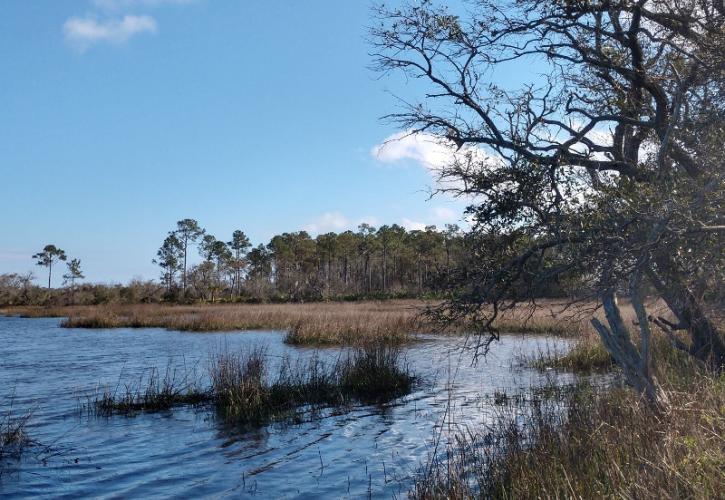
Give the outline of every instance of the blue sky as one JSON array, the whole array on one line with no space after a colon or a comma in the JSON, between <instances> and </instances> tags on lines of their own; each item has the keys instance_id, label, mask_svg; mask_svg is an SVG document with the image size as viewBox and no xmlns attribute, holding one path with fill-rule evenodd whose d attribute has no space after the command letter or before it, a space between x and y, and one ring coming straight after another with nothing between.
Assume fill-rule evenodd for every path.
<instances>
[{"instance_id":1,"label":"blue sky","mask_svg":"<svg viewBox=\"0 0 725 500\"><path fill-rule=\"evenodd\" d=\"M61 2L16 0L3 2L0 20L0 245L0 273L37 270L29 257L50 242L82 260L88 281L126 281L135 276L155 278L159 273L151 261L166 233L180 218L193 217L218 238L227 239L235 229L243 229L255 244L266 243L273 234L304 229L314 233L355 227L359 222L443 225L461 219L462 203L443 198L427 199L432 177L423 164L437 152L422 143L401 143L375 156L375 148L398 130L379 119L396 107L395 95L407 95L411 82L383 78L371 71L366 29L370 22L369 2L267 0L263 2L195 0L65 0Z\"/></svg>"}]
</instances>

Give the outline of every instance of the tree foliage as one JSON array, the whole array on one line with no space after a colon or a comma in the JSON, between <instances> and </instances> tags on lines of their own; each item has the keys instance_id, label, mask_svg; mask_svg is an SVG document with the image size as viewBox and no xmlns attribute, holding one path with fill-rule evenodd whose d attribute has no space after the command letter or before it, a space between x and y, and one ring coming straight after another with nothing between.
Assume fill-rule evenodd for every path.
<instances>
[{"instance_id":1,"label":"tree foliage","mask_svg":"<svg viewBox=\"0 0 725 500\"><path fill-rule=\"evenodd\" d=\"M42 251L33 255L32 258L36 260L36 265L48 268L48 289L52 288L51 287L52 272L53 264L59 261L65 261L67 258L65 251L51 244L44 246Z\"/></svg>"},{"instance_id":2,"label":"tree foliage","mask_svg":"<svg viewBox=\"0 0 725 500\"><path fill-rule=\"evenodd\" d=\"M226 242L206 232L197 245L202 262L191 265L188 272L187 296L209 301L217 298L259 300L296 301L370 297L419 296L438 293L439 275L447 273L454 264L461 264L466 254L464 236L456 225L450 225L444 233L432 226L419 230L408 231L399 225L383 226L378 229L364 223L355 231L321 234L314 238L304 231L285 233L273 237L268 244L252 248L246 235L240 230L234 232L230 241ZM183 291L183 279L179 282L182 266L183 246L176 233L172 232L165 239L154 261L162 268L162 280L170 293Z\"/></svg>"},{"instance_id":3,"label":"tree foliage","mask_svg":"<svg viewBox=\"0 0 725 500\"><path fill-rule=\"evenodd\" d=\"M707 299L722 287L724 271L722 246L725 229L722 145L725 138L725 11L720 0L642 0L474 1L460 14L428 0L394 8L376 8L379 23L372 31L378 69L422 80L427 88L417 102L390 117L411 133L425 133L458 151L441 171L442 189L473 200L469 209L474 226L470 240L478 242L474 261L452 274L449 284L453 299L436 313L443 319L474 317L487 332L498 312L532 296L540 284L572 275L587 276L606 313L606 321L592 320L602 339L634 387L657 400L657 385L651 373L650 328L658 327L671 337L673 345L718 370L725 362L725 344ZM616 295L627 294L638 315L639 346L631 339L632 326L623 324ZM538 74L517 88L494 81L499 72L533 67ZM668 305L668 318L653 314L645 305L644 294L650 289Z\"/></svg>"}]
</instances>

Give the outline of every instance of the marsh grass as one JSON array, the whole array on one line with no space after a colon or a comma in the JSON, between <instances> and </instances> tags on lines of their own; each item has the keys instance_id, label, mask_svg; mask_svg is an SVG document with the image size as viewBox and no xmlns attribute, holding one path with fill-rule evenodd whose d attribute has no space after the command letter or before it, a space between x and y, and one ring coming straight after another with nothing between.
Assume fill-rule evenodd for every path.
<instances>
[{"instance_id":1,"label":"marsh grass","mask_svg":"<svg viewBox=\"0 0 725 500\"><path fill-rule=\"evenodd\" d=\"M176 406L187 405L199 405L209 402L209 395L204 391L200 390L197 382L187 371L182 374L169 363L163 374L156 368L149 369L147 376L143 376L134 384L117 385L113 390L107 388L102 394L96 396L92 403L86 406L98 415L104 415L119 414L130 415L140 412L150 412L167 410Z\"/></svg>"},{"instance_id":2,"label":"marsh grass","mask_svg":"<svg viewBox=\"0 0 725 500\"><path fill-rule=\"evenodd\" d=\"M202 332L206 331L279 330L287 332L286 341L291 344L342 345L353 345L363 342L403 343L410 340L411 333L434 330L420 314L423 303L418 301L398 301L381 302L282 304L244 304L179 306L163 305L113 305L54 308L14 308L3 313L31 317L65 317L60 326L71 328L165 328L173 330Z\"/></svg>"},{"instance_id":3,"label":"marsh grass","mask_svg":"<svg viewBox=\"0 0 725 500\"><path fill-rule=\"evenodd\" d=\"M339 385L342 389L343 394L348 395L362 402L384 402L410 392L414 379L408 367L402 362L400 350L383 344L371 344L358 348L343 360L338 362L334 368L334 372L339 374Z\"/></svg>"},{"instance_id":4,"label":"marsh grass","mask_svg":"<svg viewBox=\"0 0 725 500\"><path fill-rule=\"evenodd\" d=\"M542 370L553 369L580 373L609 371L615 368L614 360L602 343L598 335L591 326L587 315L582 315L582 312L591 313L603 320L601 311L591 311L583 305L569 316L571 330L577 332L570 347L563 349L559 349L548 345L533 355L519 359L522 363ZM670 341L655 329L652 339L653 356L658 359L678 358L678 363L690 364L683 357L672 351ZM632 340L637 346L640 342L634 312L628 304L622 303L621 310L623 319L633 333ZM648 303L648 308L659 315L666 315L663 303ZM543 309L539 314L547 315ZM544 324L546 320L539 320L540 324Z\"/></svg>"},{"instance_id":5,"label":"marsh grass","mask_svg":"<svg viewBox=\"0 0 725 500\"><path fill-rule=\"evenodd\" d=\"M667 380L668 407L661 411L655 410L630 390L621 386L595 387L584 382L564 391L541 391L515 397L499 394L494 396L499 403L497 416L483 429L457 434L449 447L423 467L410 494L412 498L422 499L447 498L647 498L721 498L725 487L725 376L706 376L693 366L669 365L660 375L660 380Z\"/></svg>"},{"instance_id":6,"label":"marsh grass","mask_svg":"<svg viewBox=\"0 0 725 500\"><path fill-rule=\"evenodd\" d=\"M275 381L267 380L266 352L259 348L239 353L222 353L215 356L211 363L212 394L218 412L224 419L246 424L261 424L295 416L301 407L344 406L354 402L369 404L386 402L406 394L411 390L414 378L406 366L401 364L399 351L394 347L382 344L357 348L331 363L324 363L317 354L304 361L283 358Z\"/></svg>"},{"instance_id":7,"label":"marsh grass","mask_svg":"<svg viewBox=\"0 0 725 500\"><path fill-rule=\"evenodd\" d=\"M297 416L301 407L345 406L355 402L367 404L384 403L410 392L414 379L407 366L403 363L398 349L388 345L371 345L353 349L331 362L324 363L317 353L305 360L283 357L275 378L270 378L267 351L261 346L237 352L222 351L211 356L209 362L210 388L201 390L199 384L186 373L180 378L175 370L169 367L162 376L158 370L150 370L148 377L141 377L137 383L117 386L114 390L106 390L88 405L98 415L108 416L114 414L131 415L141 412L162 411L185 405L212 405L223 419L242 424L260 425Z\"/></svg>"},{"instance_id":8,"label":"marsh grass","mask_svg":"<svg viewBox=\"0 0 725 500\"><path fill-rule=\"evenodd\" d=\"M443 328L423 314L427 307L436 303L417 300L388 300L384 301L332 302L297 304L231 304L163 305L157 304L78 306L51 308L19 307L0 310L0 313L32 317L64 317L61 326L71 328L163 328L186 331L282 330L286 332L285 341L290 344L303 345L341 345L352 346L364 343L379 343L400 344L411 341L415 333L447 332L452 333L468 333L472 330L463 322ZM502 332L510 332L574 336L588 327L583 319L592 307L589 303L571 307L556 301L541 301L536 309L524 304L514 309L504 311L495 324Z\"/></svg>"},{"instance_id":9,"label":"marsh grass","mask_svg":"<svg viewBox=\"0 0 725 500\"><path fill-rule=\"evenodd\" d=\"M548 345L543 349L539 349L537 353L532 356L521 358L522 363L541 370L553 369L574 372L599 372L612 370L615 366L614 362L611 356L598 339L591 336L587 336L576 341L570 349L559 349Z\"/></svg>"}]
</instances>

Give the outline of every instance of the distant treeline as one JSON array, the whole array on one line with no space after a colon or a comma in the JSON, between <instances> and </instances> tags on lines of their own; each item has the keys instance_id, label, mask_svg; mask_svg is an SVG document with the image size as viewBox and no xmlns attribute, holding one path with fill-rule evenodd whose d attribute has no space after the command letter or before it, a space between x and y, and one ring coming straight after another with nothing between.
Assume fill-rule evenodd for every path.
<instances>
[{"instance_id":1,"label":"distant treeline","mask_svg":"<svg viewBox=\"0 0 725 500\"><path fill-rule=\"evenodd\" d=\"M194 219L183 219L167 235L153 260L161 269L160 281L134 280L126 285L110 285L77 283L83 278L78 258L66 263L68 269L63 288L54 289L35 286L33 273L0 275L0 305L87 304L117 303L222 301L237 302L352 300L375 298L437 298L444 293L449 278L466 270L481 242L473 242L455 225L447 225L441 230L432 225L420 230L408 230L396 224L376 228L362 223L356 231L332 232L313 237L304 231L275 235L267 245L252 246L242 230L234 231L228 242L207 233ZM52 263L66 259L63 251L51 245L35 256L38 265L52 271ZM561 296L565 289L558 281L537 284L537 296ZM47 249L62 253L61 259L53 260Z\"/></svg>"},{"instance_id":2,"label":"distant treeline","mask_svg":"<svg viewBox=\"0 0 725 500\"><path fill-rule=\"evenodd\" d=\"M376 228L362 223L356 231L332 232L313 237L304 231L275 235L268 244L253 247L242 230L235 231L229 241L221 240L206 232L195 220L187 219L178 222L175 230L169 232L158 252L155 261L162 269L161 280L170 299L188 298L212 301L221 300L263 300L296 301L375 297L416 297L436 294L439 289L441 275L461 264L466 257L464 235L457 225L447 225L443 231L429 225L423 230L409 231L396 224ZM187 265L190 255L197 250L203 261L193 265Z\"/></svg>"}]
</instances>

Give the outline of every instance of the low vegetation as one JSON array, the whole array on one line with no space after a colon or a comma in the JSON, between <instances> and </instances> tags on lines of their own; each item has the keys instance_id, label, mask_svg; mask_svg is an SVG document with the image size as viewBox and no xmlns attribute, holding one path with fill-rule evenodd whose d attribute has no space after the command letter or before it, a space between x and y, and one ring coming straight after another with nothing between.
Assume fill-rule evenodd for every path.
<instances>
[{"instance_id":1,"label":"low vegetation","mask_svg":"<svg viewBox=\"0 0 725 500\"><path fill-rule=\"evenodd\" d=\"M204 304L180 306L152 304L80 306L50 308L30 307L19 307L0 309L0 313L34 317L66 317L60 325L70 328L142 328L155 327L186 331L280 330L287 332L286 341L291 344L306 345L354 345L373 342L400 343L408 341L413 333L429 333L440 330L440 326L422 314L431 302L416 300L391 300L385 301L337 302L322 302L299 304L234 304L218 305ZM495 325L503 332L520 332L574 336L590 327L580 318L582 311L591 309L591 305L587 304L574 308L566 308L558 301L546 301L546 307L533 310L525 305L504 312ZM464 324L448 325L447 332L464 332L468 330Z\"/></svg>"},{"instance_id":2,"label":"low vegetation","mask_svg":"<svg viewBox=\"0 0 725 500\"><path fill-rule=\"evenodd\" d=\"M158 369L151 369L146 379L142 378L135 384L127 384L122 387L118 386L112 390L107 390L89 406L99 415L110 415L115 413L130 414L143 411L159 411L166 410L178 405L196 405L208 402L210 396L200 389L197 382L187 374L180 376L170 365L165 371L162 377Z\"/></svg>"},{"instance_id":3,"label":"low vegetation","mask_svg":"<svg viewBox=\"0 0 725 500\"><path fill-rule=\"evenodd\" d=\"M371 345L355 349L331 363L325 363L316 355L305 361L286 358L282 361L275 379L270 381L268 358L265 348L256 348L236 353L221 352L211 357L209 365L211 388L201 391L196 384L178 384L168 369L163 380L154 369L144 388L140 384L122 391L107 392L95 400L93 405L99 414L131 414L141 411L159 411L182 405L212 404L224 419L237 423L259 425L295 415L301 407L310 406L346 405L353 402L370 403L382 403L404 395L411 390L414 378L401 361L399 349L384 345Z\"/></svg>"},{"instance_id":4,"label":"low vegetation","mask_svg":"<svg viewBox=\"0 0 725 500\"><path fill-rule=\"evenodd\" d=\"M405 342L413 331L430 331L434 328L420 317L420 312L424 302L416 301L378 302L287 304L201 305L183 306L143 305L118 305L51 308L25 308L5 309L5 313L27 316L49 316L66 317L61 326L72 328L140 328L157 327L175 330L190 331L279 330L288 332L287 342L295 344L325 344L352 345L362 341L384 341L390 343Z\"/></svg>"},{"instance_id":5,"label":"low vegetation","mask_svg":"<svg viewBox=\"0 0 725 500\"><path fill-rule=\"evenodd\" d=\"M612 357L596 337L590 335L577 339L571 348L562 350L548 346L531 357L522 360L525 364L535 367L541 370L552 369L575 372L607 371L615 367Z\"/></svg>"},{"instance_id":6,"label":"low vegetation","mask_svg":"<svg viewBox=\"0 0 725 500\"><path fill-rule=\"evenodd\" d=\"M414 378L400 362L398 349L378 345L356 349L332 363L325 363L316 355L305 361L292 362L288 357L284 359L275 380L271 383L267 377L267 358L263 349L256 349L246 353L218 355L211 364L212 390L217 411L226 419L242 423L264 423L294 414L301 406L346 405L355 401L365 403L382 403L409 393Z\"/></svg>"},{"instance_id":7,"label":"low vegetation","mask_svg":"<svg viewBox=\"0 0 725 500\"><path fill-rule=\"evenodd\" d=\"M662 368L657 374L665 391L662 399L668 402L659 410L653 409L650 403L627 387L597 388L583 382L570 391L544 391L548 399L535 390L521 397L507 397L498 393L496 400L502 409L491 425L482 431L457 436L452 446L423 469L410 496L417 499L454 498L717 498L725 488L725 415L725 376L708 374L684 355L669 351L663 353Z\"/></svg>"}]
</instances>

